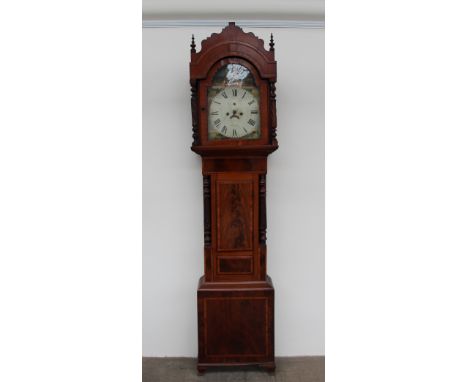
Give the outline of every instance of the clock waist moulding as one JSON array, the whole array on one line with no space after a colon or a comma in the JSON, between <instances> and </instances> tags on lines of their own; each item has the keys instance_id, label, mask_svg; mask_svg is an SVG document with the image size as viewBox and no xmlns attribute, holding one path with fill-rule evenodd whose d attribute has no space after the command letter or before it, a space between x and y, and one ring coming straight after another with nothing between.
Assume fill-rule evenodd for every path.
<instances>
[{"instance_id":1,"label":"clock waist moulding","mask_svg":"<svg viewBox=\"0 0 468 382\"><path fill-rule=\"evenodd\" d=\"M276 138L276 102L275 98L276 66L273 37L270 42L270 50L265 50L263 41L251 33L246 33L234 23L230 23L218 34L214 34L201 42L201 48L198 53L192 35L190 72L193 142L191 149L202 157L204 217L204 274L200 279L197 292L198 320L198 370L202 374L208 367L257 365L271 371L275 370L274 351L274 290L272 282L266 271L266 227L266 179L268 155L279 147Z\"/></svg>"}]
</instances>

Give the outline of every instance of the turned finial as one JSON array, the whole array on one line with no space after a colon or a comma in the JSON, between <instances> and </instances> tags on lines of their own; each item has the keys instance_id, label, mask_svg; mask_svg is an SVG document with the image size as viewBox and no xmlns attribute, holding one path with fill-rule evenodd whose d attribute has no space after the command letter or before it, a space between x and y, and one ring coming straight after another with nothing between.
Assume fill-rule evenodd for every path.
<instances>
[{"instance_id":1,"label":"turned finial","mask_svg":"<svg viewBox=\"0 0 468 382\"><path fill-rule=\"evenodd\" d=\"M193 33L192 35L192 39L190 47L191 45L191 53L196 53L195 47L196 48L194 37Z\"/></svg>"},{"instance_id":2,"label":"turned finial","mask_svg":"<svg viewBox=\"0 0 468 382\"><path fill-rule=\"evenodd\" d=\"M273 38L273 34L271 32L271 37L269 45L270 45L270 51L274 51L274 44L275 46Z\"/></svg>"}]
</instances>

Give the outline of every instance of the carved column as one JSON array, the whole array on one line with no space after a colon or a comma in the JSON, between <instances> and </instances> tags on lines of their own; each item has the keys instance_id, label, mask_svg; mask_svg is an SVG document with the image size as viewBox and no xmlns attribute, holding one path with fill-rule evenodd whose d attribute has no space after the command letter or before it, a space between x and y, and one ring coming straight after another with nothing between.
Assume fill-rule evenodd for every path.
<instances>
[{"instance_id":1,"label":"carved column","mask_svg":"<svg viewBox=\"0 0 468 382\"><path fill-rule=\"evenodd\" d=\"M204 241L205 247L211 247L211 191L210 186L211 188L211 182L210 177L210 175L203 176L203 188L204 210Z\"/></svg>"}]
</instances>

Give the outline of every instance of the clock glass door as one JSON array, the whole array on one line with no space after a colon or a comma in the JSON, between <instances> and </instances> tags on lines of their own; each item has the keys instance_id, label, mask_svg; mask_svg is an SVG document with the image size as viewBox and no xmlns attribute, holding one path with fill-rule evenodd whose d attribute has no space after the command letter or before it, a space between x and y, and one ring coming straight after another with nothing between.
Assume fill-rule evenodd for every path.
<instances>
[{"instance_id":1,"label":"clock glass door","mask_svg":"<svg viewBox=\"0 0 468 382\"><path fill-rule=\"evenodd\" d=\"M214 76L211 87L208 88L208 140L231 139L256 139L260 138L260 112L259 91L251 72L245 66L235 63L231 63L220 68Z\"/></svg>"}]
</instances>

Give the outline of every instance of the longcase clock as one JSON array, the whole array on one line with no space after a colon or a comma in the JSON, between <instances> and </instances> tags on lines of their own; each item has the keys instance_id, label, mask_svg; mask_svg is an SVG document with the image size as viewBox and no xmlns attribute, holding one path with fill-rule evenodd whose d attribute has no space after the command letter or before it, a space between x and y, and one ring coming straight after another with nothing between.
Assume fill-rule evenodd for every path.
<instances>
[{"instance_id":1,"label":"longcase clock","mask_svg":"<svg viewBox=\"0 0 468 382\"><path fill-rule=\"evenodd\" d=\"M197 293L198 309L198 370L202 374L208 367L258 365L272 372L275 368L274 353L274 290L272 282L266 271L267 260L266 233L266 179L268 155L278 148L276 137L276 104L275 98L276 66L273 37L271 37L269 51L265 49L263 41L251 33L246 33L232 22L218 34L213 34L202 42L198 53L192 36L190 72L193 137L192 150L202 157L204 212L204 274L200 279Z\"/></svg>"}]
</instances>

